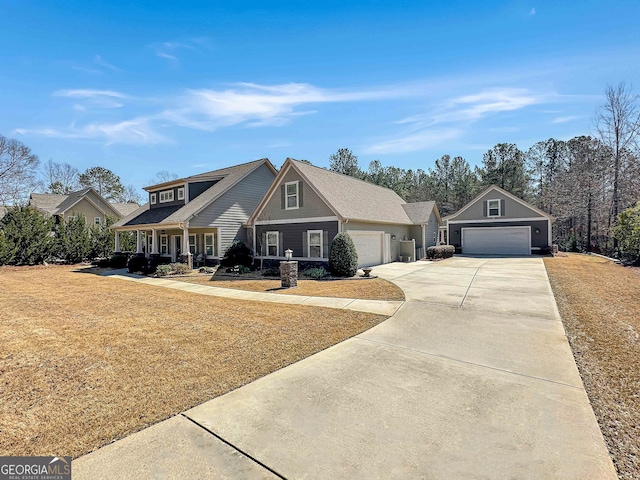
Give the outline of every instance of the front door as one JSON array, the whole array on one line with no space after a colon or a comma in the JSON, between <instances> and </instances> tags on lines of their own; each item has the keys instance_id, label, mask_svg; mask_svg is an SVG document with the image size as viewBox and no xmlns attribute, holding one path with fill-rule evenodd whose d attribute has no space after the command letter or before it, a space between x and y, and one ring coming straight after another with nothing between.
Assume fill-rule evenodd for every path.
<instances>
[{"instance_id":1,"label":"front door","mask_svg":"<svg viewBox=\"0 0 640 480\"><path fill-rule=\"evenodd\" d=\"M174 262L178 261L179 258L182 252L182 236L180 235L174 235L173 238L172 260Z\"/></svg>"}]
</instances>

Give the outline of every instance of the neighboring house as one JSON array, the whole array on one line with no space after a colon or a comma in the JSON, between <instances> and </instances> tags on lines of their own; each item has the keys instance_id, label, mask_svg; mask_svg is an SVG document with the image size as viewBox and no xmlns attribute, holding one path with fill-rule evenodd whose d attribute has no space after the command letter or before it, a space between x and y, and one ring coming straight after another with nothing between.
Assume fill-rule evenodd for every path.
<instances>
[{"instance_id":1,"label":"neighboring house","mask_svg":"<svg viewBox=\"0 0 640 480\"><path fill-rule=\"evenodd\" d=\"M353 239L358 253L359 267L375 265L399 260L401 256L414 260L424 254L425 246L436 245L440 218L435 202L424 202L408 204L392 190L351 177L288 158L285 162L269 190L249 219L248 225L253 231L253 250L260 259L283 259L288 248L293 251L293 257L299 260L313 262L324 262L328 260L330 243L338 232L347 232Z\"/></svg>"},{"instance_id":2,"label":"neighboring house","mask_svg":"<svg viewBox=\"0 0 640 480\"><path fill-rule=\"evenodd\" d=\"M441 242L453 245L464 254L490 254L529 255L533 252L545 251L551 247L551 229L554 218L541 210L493 184L459 211L443 219L444 225L441 229Z\"/></svg>"},{"instance_id":3,"label":"neighboring house","mask_svg":"<svg viewBox=\"0 0 640 480\"><path fill-rule=\"evenodd\" d=\"M113 204L107 201L91 187L65 195L31 193L29 203L29 205L46 215L54 217L56 223L74 216L83 216L88 226L99 225L106 222L107 218L119 219L125 215L125 212L120 210L125 204ZM138 208L136 204L132 204L134 208ZM129 209L132 207L128 206L125 208Z\"/></svg>"},{"instance_id":4,"label":"neighboring house","mask_svg":"<svg viewBox=\"0 0 640 480\"><path fill-rule=\"evenodd\" d=\"M0 205L0 219L1 219L5 216L7 211L9 207Z\"/></svg>"},{"instance_id":5,"label":"neighboring house","mask_svg":"<svg viewBox=\"0 0 640 480\"><path fill-rule=\"evenodd\" d=\"M137 231L137 254L155 255L166 261L177 261L183 253L188 252L213 264L220 259L227 247L237 240L248 243L247 232L244 224L271 184L277 171L267 158L147 187L148 203L123 218L111 227L116 233L115 252L120 251L119 232Z\"/></svg>"}]
</instances>

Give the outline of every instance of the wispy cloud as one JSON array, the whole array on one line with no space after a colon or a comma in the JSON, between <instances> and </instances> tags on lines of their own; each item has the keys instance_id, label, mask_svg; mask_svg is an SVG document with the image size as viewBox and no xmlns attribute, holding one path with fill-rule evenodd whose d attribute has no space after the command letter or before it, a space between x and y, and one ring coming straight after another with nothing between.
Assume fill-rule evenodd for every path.
<instances>
[{"instance_id":1,"label":"wispy cloud","mask_svg":"<svg viewBox=\"0 0 640 480\"><path fill-rule=\"evenodd\" d=\"M56 96L78 98L92 98L105 97L124 98L128 96L123 93L111 90L78 89L65 89L56 91L52 95Z\"/></svg>"},{"instance_id":2,"label":"wispy cloud","mask_svg":"<svg viewBox=\"0 0 640 480\"><path fill-rule=\"evenodd\" d=\"M122 71L122 69L110 63L105 60L99 55L95 55L94 59L94 63L99 66L106 69L116 71Z\"/></svg>"},{"instance_id":3,"label":"wispy cloud","mask_svg":"<svg viewBox=\"0 0 640 480\"><path fill-rule=\"evenodd\" d=\"M124 107L123 100L130 97L120 92L109 90L79 89L67 89L65 90L59 90L53 93L53 96L71 98L79 100L85 103L75 104L73 108L77 111L83 112L88 110L105 108L110 109Z\"/></svg>"},{"instance_id":4,"label":"wispy cloud","mask_svg":"<svg viewBox=\"0 0 640 480\"><path fill-rule=\"evenodd\" d=\"M553 124L558 124L570 122L574 120L577 120L583 117L579 116L564 116L562 117L558 117L554 118L551 122Z\"/></svg>"},{"instance_id":5,"label":"wispy cloud","mask_svg":"<svg viewBox=\"0 0 640 480\"><path fill-rule=\"evenodd\" d=\"M201 49L210 49L211 45L210 40L206 37L198 37L182 41L170 41L153 44L149 46L154 49L156 56L169 60L176 65L179 62L178 51L183 50L188 50L195 51Z\"/></svg>"},{"instance_id":6,"label":"wispy cloud","mask_svg":"<svg viewBox=\"0 0 640 480\"><path fill-rule=\"evenodd\" d=\"M372 145L364 148L365 153L371 154L403 153L423 150L443 144L443 143L460 137L463 133L462 129L451 128L445 129L421 130L423 131L398 136L390 139L379 141Z\"/></svg>"}]
</instances>

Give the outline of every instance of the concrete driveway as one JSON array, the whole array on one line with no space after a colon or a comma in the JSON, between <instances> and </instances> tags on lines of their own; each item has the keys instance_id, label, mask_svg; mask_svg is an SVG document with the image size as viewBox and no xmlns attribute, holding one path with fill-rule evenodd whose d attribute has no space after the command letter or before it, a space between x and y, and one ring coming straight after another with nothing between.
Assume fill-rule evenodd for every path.
<instances>
[{"instance_id":1,"label":"concrete driveway","mask_svg":"<svg viewBox=\"0 0 640 480\"><path fill-rule=\"evenodd\" d=\"M391 264L374 268L374 273L393 281L406 291L407 302L387 321L362 334L74 462L75 478L99 478L94 475L114 461L127 465L132 478L174 478L188 472L190 478L206 478L213 473L226 478L412 478L443 479L612 479L616 476L568 346L541 258L461 258L432 263ZM147 466L162 475L145 474Z\"/></svg>"}]
</instances>

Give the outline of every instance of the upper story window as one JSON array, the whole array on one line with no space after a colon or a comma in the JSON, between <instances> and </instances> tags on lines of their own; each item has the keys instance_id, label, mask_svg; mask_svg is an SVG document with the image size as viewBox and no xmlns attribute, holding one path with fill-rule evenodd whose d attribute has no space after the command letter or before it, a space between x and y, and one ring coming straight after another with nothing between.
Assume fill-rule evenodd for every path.
<instances>
[{"instance_id":1,"label":"upper story window","mask_svg":"<svg viewBox=\"0 0 640 480\"><path fill-rule=\"evenodd\" d=\"M177 194L178 200L184 200L185 196L185 189L184 187L180 187L179 189L178 187Z\"/></svg>"},{"instance_id":2,"label":"upper story window","mask_svg":"<svg viewBox=\"0 0 640 480\"><path fill-rule=\"evenodd\" d=\"M96 225L100 225L101 223L101 217L94 217L94 224Z\"/></svg>"},{"instance_id":3,"label":"upper story window","mask_svg":"<svg viewBox=\"0 0 640 480\"><path fill-rule=\"evenodd\" d=\"M488 200L487 203L487 212L488 216L492 217L495 216L500 216L500 201L499 199L496 199L492 200Z\"/></svg>"},{"instance_id":4,"label":"upper story window","mask_svg":"<svg viewBox=\"0 0 640 480\"><path fill-rule=\"evenodd\" d=\"M151 193L150 196L150 204L156 204L156 193Z\"/></svg>"},{"instance_id":5,"label":"upper story window","mask_svg":"<svg viewBox=\"0 0 640 480\"><path fill-rule=\"evenodd\" d=\"M292 209L299 209L299 190L298 181L294 181L285 183L285 206L287 210Z\"/></svg>"},{"instance_id":6,"label":"upper story window","mask_svg":"<svg viewBox=\"0 0 640 480\"><path fill-rule=\"evenodd\" d=\"M164 203L174 201L174 190L166 190L168 191L163 191L159 193L159 201L160 203Z\"/></svg>"}]
</instances>

